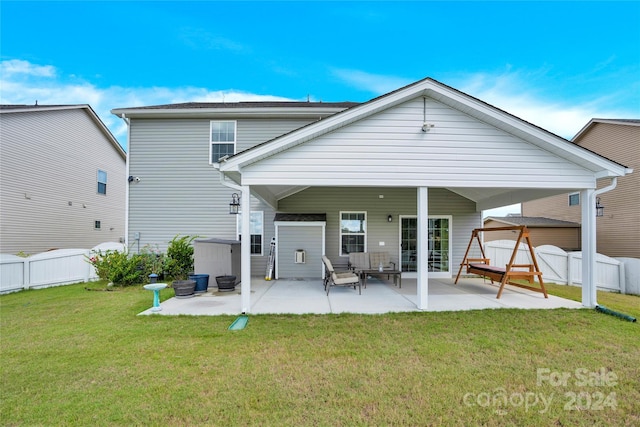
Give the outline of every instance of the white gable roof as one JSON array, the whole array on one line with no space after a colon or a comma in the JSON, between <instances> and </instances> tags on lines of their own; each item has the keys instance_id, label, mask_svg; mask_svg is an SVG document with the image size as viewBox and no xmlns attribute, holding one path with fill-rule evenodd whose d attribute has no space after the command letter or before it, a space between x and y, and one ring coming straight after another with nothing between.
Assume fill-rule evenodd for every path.
<instances>
[{"instance_id":1,"label":"white gable roof","mask_svg":"<svg viewBox=\"0 0 640 427\"><path fill-rule=\"evenodd\" d=\"M275 207L279 199L309 186L339 186L444 187L477 202L480 210L583 188L595 188L597 179L624 175L631 172L627 168L481 101L431 79L427 78L230 157L217 166L228 177L244 185L250 185L255 193ZM434 126L423 132L423 121Z\"/></svg>"}]
</instances>

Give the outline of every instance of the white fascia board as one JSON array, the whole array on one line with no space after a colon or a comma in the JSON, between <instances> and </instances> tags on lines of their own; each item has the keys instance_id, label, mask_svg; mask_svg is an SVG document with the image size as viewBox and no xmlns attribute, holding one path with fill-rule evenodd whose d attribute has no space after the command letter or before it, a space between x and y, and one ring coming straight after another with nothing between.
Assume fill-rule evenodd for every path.
<instances>
[{"instance_id":1,"label":"white fascia board","mask_svg":"<svg viewBox=\"0 0 640 427\"><path fill-rule=\"evenodd\" d=\"M63 110L70 110L77 109L90 108L89 104L77 104L73 105L59 105L55 106L39 105L28 105L17 107L19 108L0 109L0 113L5 114L9 113L32 112L50 111Z\"/></svg>"}]
</instances>

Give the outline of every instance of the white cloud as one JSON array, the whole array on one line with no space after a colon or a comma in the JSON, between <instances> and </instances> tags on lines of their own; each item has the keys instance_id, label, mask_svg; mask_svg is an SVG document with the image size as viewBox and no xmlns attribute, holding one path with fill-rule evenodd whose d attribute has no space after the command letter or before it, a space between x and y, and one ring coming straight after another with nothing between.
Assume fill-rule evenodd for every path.
<instances>
[{"instance_id":1,"label":"white cloud","mask_svg":"<svg viewBox=\"0 0 640 427\"><path fill-rule=\"evenodd\" d=\"M37 76L46 77L51 77L55 76L55 67L48 65L44 66L34 65L27 61L14 59L0 62L0 75L4 76L19 75Z\"/></svg>"},{"instance_id":2,"label":"white cloud","mask_svg":"<svg viewBox=\"0 0 640 427\"><path fill-rule=\"evenodd\" d=\"M32 105L37 101L40 105L55 104L89 104L126 150L126 126L121 119L111 114L110 110L114 108L132 107L196 101L206 102L276 101L290 101L291 99L276 96L254 94L237 90L211 91L205 88L191 87L170 88L166 87L127 87L115 86L100 88L88 82L71 79L67 80L57 76L55 67L50 65L42 66L19 60L0 61L1 79L0 104L21 104Z\"/></svg>"},{"instance_id":3,"label":"white cloud","mask_svg":"<svg viewBox=\"0 0 640 427\"><path fill-rule=\"evenodd\" d=\"M609 108L610 101L615 94L609 94L605 97L595 97L588 102L578 103L561 99L562 94L556 93L557 99L550 99L549 95L543 96L544 88L538 87L544 79L545 70L528 74L509 70L508 72L496 75L481 73L462 77L456 87L463 92L475 97L535 125L545 129L567 139L571 139L576 133L594 117L617 118L634 117L632 112Z\"/></svg>"}]
</instances>

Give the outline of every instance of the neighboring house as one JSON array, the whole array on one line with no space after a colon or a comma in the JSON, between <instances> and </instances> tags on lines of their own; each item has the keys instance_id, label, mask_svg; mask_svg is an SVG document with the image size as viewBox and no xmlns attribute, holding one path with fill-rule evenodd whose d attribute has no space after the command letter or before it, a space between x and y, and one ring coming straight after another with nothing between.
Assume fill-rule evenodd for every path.
<instances>
[{"instance_id":1,"label":"neighboring house","mask_svg":"<svg viewBox=\"0 0 640 427\"><path fill-rule=\"evenodd\" d=\"M618 179L615 188L598 196L600 203L604 208L603 216L597 218L597 252L613 257L625 257L640 258L640 174L636 173ZM599 154L614 161L623 163L636 171L640 169L640 120L593 119L571 140L574 144ZM574 190L550 197L522 203L522 216L540 216L573 222L581 223L581 208L583 201L578 191ZM603 183L599 188L607 185Z\"/></svg>"},{"instance_id":2,"label":"neighboring house","mask_svg":"<svg viewBox=\"0 0 640 427\"><path fill-rule=\"evenodd\" d=\"M545 245L553 245L561 248L566 251L579 251L581 246L581 233L580 224L573 222L557 220L541 217L531 217L509 216L507 217L485 217L484 222L484 228L504 227L525 225L529 229L531 242L535 247ZM484 233L484 242L499 240L516 240L517 236L516 231L504 230L506 231L499 231Z\"/></svg>"},{"instance_id":3,"label":"neighboring house","mask_svg":"<svg viewBox=\"0 0 640 427\"><path fill-rule=\"evenodd\" d=\"M51 249L91 248L103 242L124 240L125 229L126 153L89 105L0 105L0 253L37 253Z\"/></svg>"},{"instance_id":4,"label":"neighboring house","mask_svg":"<svg viewBox=\"0 0 640 427\"><path fill-rule=\"evenodd\" d=\"M450 277L457 272L473 228L482 227L481 211L566 192L568 187L592 199L599 178L630 174L629 169L435 80L427 78L362 104L287 103L179 104L111 110L129 123L129 174L135 178L129 185L128 238L130 246L163 245L177 233L225 239L237 238L242 230L249 230L251 238L242 240L242 312L250 311L251 276L264 276L269 241L276 236L276 277L322 277L322 253L336 261L346 261L349 252L386 251L406 276L417 277L417 308L427 308L429 278ZM595 251L586 251L585 258L583 305L595 305ZM250 206L250 215L228 215L233 192L240 196L240 211ZM274 221L276 213L298 214L295 221ZM306 251L306 262L300 263L296 252ZM583 240L591 236L592 225L586 225ZM439 262L428 262L436 251Z\"/></svg>"}]
</instances>

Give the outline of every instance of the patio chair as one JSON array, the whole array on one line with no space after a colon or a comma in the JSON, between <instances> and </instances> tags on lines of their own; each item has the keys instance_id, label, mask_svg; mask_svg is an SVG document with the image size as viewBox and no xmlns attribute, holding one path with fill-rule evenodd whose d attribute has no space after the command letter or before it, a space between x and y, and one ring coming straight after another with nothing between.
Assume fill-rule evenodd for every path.
<instances>
[{"instance_id":1,"label":"patio chair","mask_svg":"<svg viewBox=\"0 0 640 427\"><path fill-rule=\"evenodd\" d=\"M370 252L369 255L370 259L370 263L371 269L378 269L381 264L383 269L389 269L396 270L396 264L390 261L390 257L388 252Z\"/></svg>"},{"instance_id":2,"label":"patio chair","mask_svg":"<svg viewBox=\"0 0 640 427\"><path fill-rule=\"evenodd\" d=\"M355 271L369 270L370 268L369 254L365 252L350 252L349 255L349 268Z\"/></svg>"},{"instance_id":3,"label":"patio chair","mask_svg":"<svg viewBox=\"0 0 640 427\"><path fill-rule=\"evenodd\" d=\"M328 296L331 286L351 286L355 289L357 285L359 290L359 294L361 294L361 283L359 275L351 271L337 272L334 269L330 260L324 254L322 258L325 268L325 276L324 283L326 292Z\"/></svg>"}]
</instances>

